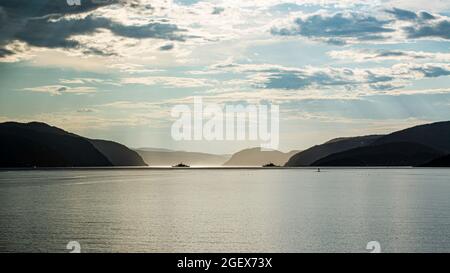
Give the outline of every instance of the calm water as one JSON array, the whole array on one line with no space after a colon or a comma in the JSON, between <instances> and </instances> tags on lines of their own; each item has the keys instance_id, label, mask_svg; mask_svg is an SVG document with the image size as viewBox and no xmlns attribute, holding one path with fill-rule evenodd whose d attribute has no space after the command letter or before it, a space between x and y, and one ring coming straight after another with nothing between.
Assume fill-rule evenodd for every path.
<instances>
[{"instance_id":1,"label":"calm water","mask_svg":"<svg viewBox=\"0 0 450 273\"><path fill-rule=\"evenodd\" d=\"M369 170L365 169L335 170L318 173L313 170L168 170L39 171L0 172L0 252L67 252L66 245L71 240L79 241L83 252L366 252L366 243L375 240L381 242L382 252L450 252L450 169L389 169Z\"/></svg>"}]
</instances>

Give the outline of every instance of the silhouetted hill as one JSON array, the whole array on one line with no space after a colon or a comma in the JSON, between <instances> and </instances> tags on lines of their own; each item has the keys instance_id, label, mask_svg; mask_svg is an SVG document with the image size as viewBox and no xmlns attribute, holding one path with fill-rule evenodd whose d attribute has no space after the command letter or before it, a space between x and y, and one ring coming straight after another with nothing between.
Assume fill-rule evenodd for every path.
<instances>
[{"instance_id":1,"label":"silhouetted hill","mask_svg":"<svg viewBox=\"0 0 450 273\"><path fill-rule=\"evenodd\" d=\"M113 164L86 139L58 128L50 126L46 124L37 122L27 123L6 122L0 124L0 167L80 167L103 166L112 166Z\"/></svg>"},{"instance_id":2,"label":"silhouetted hill","mask_svg":"<svg viewBox=\"0 0 450 273\"><path fill-rule=\"evenodd\" d=\"M46 124L37 122L26 123L8 122L0 124L0 145L1 149L0 160L0 167L92 167L115 166L147 166L138 154L125 146L115 142L102 140L91 140Z\"/></svg>"},{"instance_id":3,"label":"silhouetted hill","mask_svg":"<svg viewBox=\"0 0 450 273\"><path fill-rule=\"evenodd\" d=\"M425 167L450 167L450 155L445 155L447 156L440 157L424 164L420 166Z\"/></svg>"},{"instance_id":4,"label":"silhouetted hill","mask_svg":"<svg viewBox=\"0 0 450 273\"><path fill-rule=\"evenodd\" d=\"M356 148L346 151L330 155L313 163L312 166L335 166L339 167L348 166L417 166L443 155L442 152L421 144L402 142L394 142L378 145L372 145Z\"/></svg>"},{"instance_id":5,"label":"silhouetted hill","mask_svg":"<svg viewBox=\"0 0 450 273\"><path fill-rule=\"evenodd\" d=\"M135 151L150 165L153 166L173 166L181 162L188 164L191 166L220 166L229 159L230 155L218 155L212 154L191 152L163 150L150 148L143 148Z\"/></svg>"},{"instance_id":6,"label":"silhouetted hill","mask_svg":"<svg viewBox=\"0 0 450 273\"><path fill-rule=\"evenodd\" d=\"M250 149L246 149L233 154L231 158L227 162L222 165L227 166L262 166L269 163L272 163L276 165L284 165L288 160L292 156L299 151L293 151L286 153L281 152L276 150L261 150L261 148L252 148Z\"/></svg>"},{"instance_id":7,"label":"silhouetted hill","mask_svg":"<svg viewBox=\"0 0 450 273\"><path fill-rule=\"evenodd\" d=\"M292 156L286 164L285 166L292 167L309 166L316 161L329 155L351 149L368 145L383 136L377 135L369 135L371 136L366 136L343 138L337 138L329 141L321 145L317 145L304 151L298 153Z\"/></svg>"},{"instance_id":8,"label":"silhouetted hill","mask_svg":"<svg viewBox=\"0 0 450 273\"><path fill-rule=\"evenodd\" d=\"M450 153L450 120L445 122L440 122L429 124L417 126L403 130L392 133L381 138L374 142L373 145L378 145L387 143L398 142L404 142L417 143L428 146L437 150L445 152L446 154Z\"/></svg>"},{"instance_id":9,"label":"silhouetted hill","mask_svg":"<svg viewBox=\"0 0 450 273\"><path fill-rule=\"evenodd\" d=\"M115 166L147 166L147 165L138 153L121 144L112 141L102 140L94 140L90 139L90 141L102 154L106 156L109 161Z\"/></svg>"}]
</instances>

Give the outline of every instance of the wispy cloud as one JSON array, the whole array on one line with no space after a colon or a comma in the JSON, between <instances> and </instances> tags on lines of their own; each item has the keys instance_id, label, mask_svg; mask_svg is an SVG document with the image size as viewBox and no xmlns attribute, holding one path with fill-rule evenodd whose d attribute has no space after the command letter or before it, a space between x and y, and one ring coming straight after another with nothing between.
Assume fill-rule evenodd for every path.
<instances>
[{"instance_id":1,"label":"wispy cloud","mask_svg":"<svg viewBox=\"0 0 450 273\"><path fill-rule=\"evenodd\" d=\"M436 52L413 51L393 50L339 50L328 52L328 55L334 59L345 60L349 62L365 62L372 61L376 62L387 61L425 61L446 62L450 62L450 53Z\"/></svg>"},{"instance_id":2,"label":"wispy cloud","mask_svg":"<svg viewBox=\"0 0 450 273\"><path fill-rule=\"evenodd\" d=\"M49 85L45 86L43 86L27 88L22 89L25 91L42 93L46 93L52 95L73 94L81 95L84 94L91 94L97 92L97 89L94 87L70 87L62 85Z\"/></svg>"},{"instance_id":3,"label":"wispy cloud","mask_svg":"<svg viewBox=\"0 0 450 273\"><path fill-rule=\"evenodd\" d=\"M220 69L230 71L237 73L246 73L249 78L255 87L269 89L285 89L289 90L342 88L349 90L363 91L372 90L380 91L397 89L408 85L411 81L426 78L431 78L450 75L450 64L445 63L403 64L397 64L391 67L360 69L362 68L320 67L315 67L309 66L302 68L285 67L277 65L263 64L259 65L230 63L213 66L216 69Z\"/></svg>"},{"instance_id":4,"label":"wispy cloud","mask_svg":"<svg viewBox=\"0 0 450 273\"><path fill-rule=\"evenodd\" d=\"M167 87L187 88L200 87L209 87L213 85L211 80L195 78L179 77L166 77L150 76L148 77L130 77L122 79L122 84L139 84L152 86L155 85L161 85Z\"/></svg>"}]
</instances>

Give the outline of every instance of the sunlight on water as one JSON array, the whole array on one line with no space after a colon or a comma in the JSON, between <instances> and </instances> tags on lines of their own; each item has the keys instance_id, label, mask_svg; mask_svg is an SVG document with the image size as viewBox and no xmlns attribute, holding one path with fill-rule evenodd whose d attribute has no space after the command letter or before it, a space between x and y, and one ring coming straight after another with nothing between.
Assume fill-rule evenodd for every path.
<instances>
[{"instance_id":1,"label":"sunlight on water","mask_svg":"<svg viewBox=\"0 0 450 273\"><path fill-rule=\"evenodd\" d=\"M450 247L450 170L446 169L324 169L320 172L306 170L178 170L42 171L0 172L0 252L67 252L66 245L71 241L79 241L83 252L367 252L366 246L369 241L379 241L384 252L448 252Z\"/></svg>"}]
</instances>

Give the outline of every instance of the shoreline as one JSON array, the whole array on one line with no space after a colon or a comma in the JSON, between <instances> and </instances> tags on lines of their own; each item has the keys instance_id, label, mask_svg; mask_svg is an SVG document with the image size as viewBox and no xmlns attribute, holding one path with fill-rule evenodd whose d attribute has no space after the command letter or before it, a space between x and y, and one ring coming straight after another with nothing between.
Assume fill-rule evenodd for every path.
<instances>
[{"instance_id":1,"label":"shoreline","mask_svg":"<svg viewBox=\"0 0 450 273\"><path fill-rule=\"evenodd\" d=\"M200 166L198 167L190 167L186 168L180 167L179 168L175 167L53 167L31 168L0 168L0 172L17 171L125 171L130 170L143 171L174 170L172 171L191 170L313 170L317 171L319 168L321 171L326 170L338 170L379 169L445 169L449 169L449 167L411 167L407 166L387 167L316 167L257 167L247 166L225 167L219 167L221 166L213 167Z\"/></svg>"}]
</instances>

